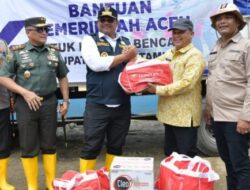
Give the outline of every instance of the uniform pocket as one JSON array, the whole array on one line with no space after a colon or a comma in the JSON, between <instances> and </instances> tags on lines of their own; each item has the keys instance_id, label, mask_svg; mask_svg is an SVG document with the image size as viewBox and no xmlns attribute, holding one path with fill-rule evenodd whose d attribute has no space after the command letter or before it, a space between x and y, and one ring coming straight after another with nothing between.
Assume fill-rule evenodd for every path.
<instances>
[{"instance_id":1,"label":"uniform pocket","mask_svg":"<svg viewBox=\"0 0 250 190\"><path fill-rule=\"evenodd\" d=\"M35 68L36 67L34 63L30 62L32 63L22 63L20 64L20 68L23 70L31 70Z\"/></svg>"},{"instance_id":2,"label":"uniform pocket","mask_svg":"<svg viewBox=\"0 0 250 190\"><path fill-rule=\"evenodd\" d=\"M226 55L225 59L225 63L222 65L226 79L228 80L232 80L243 81L245 80L245 63L243 57L243 53L239 52L230 52L230 54Z\"/></svg>"},{"instance_id":3,"label":"uniform pocket","mask_svg":"<svg viewBox=\"0 0 250 190\"><path fill-rule=\"evenodd\" d=\"M241 60L242 54L239 52L231 52L225 56L225 60L237 62L240 62Z\"/></svg>"},{"instance_id":4,"label":"uniform pocket","mask_svg":"<svg viewBox=\"0 0 250 190\"><path fill-rule=\"evenodd\" d=\"M52 61L48 61L47 64L50 69L52 72L56 72L56 70L58 66L58 62Z\"/></svg>"}]
</instances>

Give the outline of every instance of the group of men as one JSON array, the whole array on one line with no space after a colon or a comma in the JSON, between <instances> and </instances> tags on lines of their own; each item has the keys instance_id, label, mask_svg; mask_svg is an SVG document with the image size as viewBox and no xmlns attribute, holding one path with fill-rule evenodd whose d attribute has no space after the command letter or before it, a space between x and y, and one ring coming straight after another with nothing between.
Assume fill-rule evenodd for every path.
<instances>
[{"instance_id":1,"label":"group of men","mask_svg":"<svg viewBox=\"0 0 250 190\"><path fill-rule=\"evenodd\" d=\"M38 156L41 151L43 158L47 189L52 190L52 182L56 174L56 136L57 102L55 91L57 87L56 79L58 79L60 88L63 98L63 106L59 109L62 115L66 115L69 105L69 98L67 72L69 72L57 48L46 44L49 26L43 17L25 19L25 29L28 40L26 44L12 47L10 60L5 59L8 49L5 43L1 41L0 85L5 86L0 88L0 135L1 139L0 148L0 190L14 190L13 186L7 183L7 165L10 154L10 140L8 92L4 87L15 93L15 109L17 117L22 162L26 178L28 190L38 190ZM208 58L207 101L205 117L208 124L212 125L217 143L219 153L226 166L228 190L250 190L250 162L248 154L248 135L250 128L250 41L241 36L240 31L246 24L237 7L233 4L223 4L211 17L212 27L221 35ZM135 46L131 45L129 39L115 32L118 25L118 16L116 10L110 7L103 7L98 13L98 33L84 36L82 43L82 55L87 67L87 85L86 106L84 116L84 144L80 160L80 171L83 172L89 169L95 169L96 159L100 153L105 139L107 148L105 165L108 171L115 156L122 155L122 150L129 130L131 110L130 96L124 92L117 82L118 76L129 61L136 58L137 50ZM165 136L164 153L168 157L173 151L195 157L196 152L197 130L200 124L202 110L201 105L201 83L205 62L201 52L192 45L192 40L194 33L193 23L187 19L179 18L169 30L172 34L172 39L174 47L156 59L163 61L169 61L173 75L173 83L168 85L159 85L151 84L147 91L159 95L157 119L165 125Z\"/></svg>"}]
</instances>

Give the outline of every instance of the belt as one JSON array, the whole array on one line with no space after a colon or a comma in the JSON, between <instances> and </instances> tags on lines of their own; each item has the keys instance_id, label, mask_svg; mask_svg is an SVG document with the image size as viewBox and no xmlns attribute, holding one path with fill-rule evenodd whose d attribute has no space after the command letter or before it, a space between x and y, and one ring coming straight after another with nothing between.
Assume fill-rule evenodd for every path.
<instances>
[{"instance_id":1,"label":"belt","mask_svg":"<svg viewBox=\"0 0 250 190\"><path fill-rule=\"evenodd\" d=\"M39 97L41 97L41 101L47 100L48 99L54 96L56 94L54 92L46 95L41 95L43 96L39 95Z\"/></svg>"}]
</instances>

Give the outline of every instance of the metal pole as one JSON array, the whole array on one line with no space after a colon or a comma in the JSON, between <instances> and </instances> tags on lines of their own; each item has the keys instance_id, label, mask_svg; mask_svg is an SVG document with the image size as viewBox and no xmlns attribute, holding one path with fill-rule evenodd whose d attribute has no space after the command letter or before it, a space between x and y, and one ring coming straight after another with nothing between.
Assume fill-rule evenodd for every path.
<instances>
[{"instance_id":1,"label":"metal pole","mask_svg":"<svg viewBox=\"0 0 250 190\"><path fill-rule=\"evenodd\" d=\"M64 140L65 146L67 149L67 139L66 128L66 124L64 115L61 115L62 124L64 135ZM64 106L63 105L63 103L60 103L60 107Z\"/></svg>"}]
</instances>

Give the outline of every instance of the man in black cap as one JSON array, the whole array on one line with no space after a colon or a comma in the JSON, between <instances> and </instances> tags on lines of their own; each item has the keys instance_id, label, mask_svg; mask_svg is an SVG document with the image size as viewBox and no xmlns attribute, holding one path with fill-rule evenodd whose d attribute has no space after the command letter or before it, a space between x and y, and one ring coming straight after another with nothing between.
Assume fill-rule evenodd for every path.
<instances>
[{"instance_id":1,"label":"man in black cap","mask_svg":"<svg viewBox=\"0 0 250 190\"><path fill-rule=\"evenodd\" d=\"M86 35L82 42L82 55L87 67L87 97L84 119L84 145L80 161L80 171L83 172L89 169L95 169L96 159L102 148L105 137L107 138L107 150L105 166L109 170L111 164L114 157L122 154L122 148L125 143L125 139L129 129L131 112L130 107L130 96L124 92L118 83L118 78L119 74L124 68L128 61L136 57L137 51L135 47L131 45L128 39L116 33L116 29L118 25L118 18L117 13L112 7L103 7L98 13L98 24L99 32L96 34Z\"/></svg>"},{"instance_id":2,"label":"man in black cap","mask_svg":"<svg viewBox=\"0 0 250 190\"><path fill-rule=\"evenodd\" d=\"M57 100L55 94L57 87L56 79L58 79L63 99L63 105L60 111L62 115L66 115L68 108L68 81L67 76L68 70L58 50L54 47L45 44L48 36L48 25L44 17L33 17L25 20L25 30L29 41L22 45L13 46L13 56L9 63L3 65L2 69L0 71L0 83L16 94L16 98L15 109L17 114L17 118L22 161L27 181L28 190L38 190L38 156L41 149L43 157L46 180L46 189L53 190L52 181L55 177L56 171L56 139L57 117ZM15 82L9 78L15 76Z\"/></svg>"},{"instance_id":3,"label":"man in black cap","mask_svg":"<svg viewBox=\"0 0 250 190\"><path fill-rule=\"evenodd\" d=\"M157 116L158 120L164 124L165 128L165 138L164 151L166 156L169 156L174 151L181 154L185 154L192 157L196 155L197 130L200 125L201 111L202 110L201 83L202 76L205 64L205 61L200 51L193 46L192 39L194 34L193 29L193 23L188 19L180 18L174 22L173 26L168 30L172 32L172 40L175 47L169 50L164 54L156 59L163 61L169 61L173 74L174 83L163 86L152 85L148 90L150 92L159 95L158 111Z\"/></svg>"}]
</instances>

